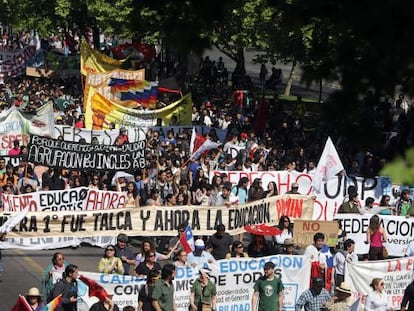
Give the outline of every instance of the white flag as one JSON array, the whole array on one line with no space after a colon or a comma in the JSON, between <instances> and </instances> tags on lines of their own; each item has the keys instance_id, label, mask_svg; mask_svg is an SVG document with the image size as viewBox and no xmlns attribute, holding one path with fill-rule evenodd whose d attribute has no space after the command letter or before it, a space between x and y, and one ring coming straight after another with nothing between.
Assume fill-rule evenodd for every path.
<instances>
[{"instance_id":1,"label":"white flag","mask_svg":"<svg viewBox=\"0 0 414 311\"><path fill-rule=\"evenodd\" d=\"M20 223L20 222L27 214L29 210L29 206L26 206L21 212L13 214L13 215L9 217L5 223L0 227L0 234L10 232L14 227L15 226Z\"/></svg>"},{"instance_id":2,"label":"white flag","mask_svg":"<svg viewBox=\"0 0 414 311\"><path fill-rule=\"evenodd\" d=\"M194 145L196 138L196 132L194 126L192 129L192 133L190 141L190 154L192 154L194 149Z\"/></svg>"},{"instance_id":3,"label":"white flag","mask_svg":"<svg viewBox=\"0 0 414 311\"><path fill-rule=\"evenodd\" d=\"M323 151L320 159L316 168L316 171L313 177L312 181L312 185L316 193L321 193L323 184L327 182L330 179L334 177L340 172L345 169L344 168L336 150L335 146L334 146L330 137L328 137Z\"/></svg>"}]
</instances>

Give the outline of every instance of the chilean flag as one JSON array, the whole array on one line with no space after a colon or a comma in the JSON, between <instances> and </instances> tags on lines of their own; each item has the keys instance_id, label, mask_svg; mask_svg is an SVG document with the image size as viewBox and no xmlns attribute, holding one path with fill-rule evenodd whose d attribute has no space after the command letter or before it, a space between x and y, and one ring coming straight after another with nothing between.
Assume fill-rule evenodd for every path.
<instances>
[{"instance_id":1,"label":"chilean flag","mask_svg":"<svg viewBox=\"0 0 414 311\"><path fill-rule=\"evenodd\" d=\"M181 233L180 238L180 242L182 246L184 251L188 254L194 251L195 247L194 246L194 240L192 230L190 226L187 226L187 227L183 233Z\"/></svg>"}]
</instances>

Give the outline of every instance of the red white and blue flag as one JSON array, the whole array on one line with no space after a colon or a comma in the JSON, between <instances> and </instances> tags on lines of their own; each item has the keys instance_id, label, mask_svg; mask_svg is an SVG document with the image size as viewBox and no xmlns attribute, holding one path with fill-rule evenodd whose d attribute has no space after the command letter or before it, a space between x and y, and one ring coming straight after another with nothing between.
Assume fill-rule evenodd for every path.
<instances>
[{"instance_id":1,"label":"red white and blue flag","mask_svg":"<svg viewBox=\"0 0 414 311\"><path fill-rule=\"evenodd\" d=\"M187 227L183 233L181 233L180 238L180 242L182 246L184 251L188 254L194 251L194 239L191 227L189 226L187 226Z\"/></svg>"}]
</instances>

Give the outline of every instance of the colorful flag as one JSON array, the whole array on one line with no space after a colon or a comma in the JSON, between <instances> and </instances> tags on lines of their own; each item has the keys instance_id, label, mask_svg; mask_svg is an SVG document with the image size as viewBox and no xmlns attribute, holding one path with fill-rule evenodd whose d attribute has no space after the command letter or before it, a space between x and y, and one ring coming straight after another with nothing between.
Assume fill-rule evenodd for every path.
<instances>
[{"instance_id":1,"label":"colorful flag","mask_svg":"<svg viewBox=\"0 0 414 311\"><path fill-rule=\"evenodd\" d=\"M187 227L183 233L181 233L180 238L180 242L182 246L184 251L188 254L194 251L194 240L192 230L190 226L187 226Z\"/></svg>"},{"instance_id":2,"label":"colorful flag","mask_svg":"<svg viewBox=\"0 0 414 311\"><path fill-rule=\"evenodd\" d=\"M330 179L336 176L340 172L344 170L344 168L338 154L336 149L330 137L328 137L323 151L320 159L316 168L316 171L313 177L312 181L312 185L316 193L321 193L323 184L327 182Z\"/></svg>"},{"instance_id":3,"label":"colorful flag","mask_svg":"<svg viewBox=\"0 0 414 311\"><path fill-rule=\"evenodd\" d=\"M204 152L209 150L214 149L221 145L222 144L218 143L212 141L208 139L207 139L196 149L193 150L195 151L191 154L190 159L198 159ZM197 137L196 139L196 144L197 142ZM197 135L199 135L198 133Z\"/></svg>"},{"instance_id":4,"label":"colorful flag","mask_svg":"<svg viewBox=\"0 0 414 311\"><path fill-rule=\"evenodd\" d=\"M89 295L90 297L94 296L98 298L99 300L103 302L104 301L108 298L108 294L104 288L99 284L93 280L81 275L79 278L80 280L86 284L89 288Z\"/></svg>"},{"instance_id":5,"label":"colorful flag","mask_svg":"<svg viewBox=\"0 0 414 311\"><path fill-rule=\"evenodd\" d=\"M19 295L19 297L16 302L16 303L11 310L12 311L33 311L29 304L25 298L24 296Z\"/></svg>"},{"instance_id":6,"label":"colorful flag","mask_svg":"<svg viewBox=\"0 0 414 311\"><path fill-rule=\"evenodd\" d=\"M60 304L62 300L62 294L60 294L52 300L44 307L44 311L54 311Z\"/></svg>"}]
</instances>

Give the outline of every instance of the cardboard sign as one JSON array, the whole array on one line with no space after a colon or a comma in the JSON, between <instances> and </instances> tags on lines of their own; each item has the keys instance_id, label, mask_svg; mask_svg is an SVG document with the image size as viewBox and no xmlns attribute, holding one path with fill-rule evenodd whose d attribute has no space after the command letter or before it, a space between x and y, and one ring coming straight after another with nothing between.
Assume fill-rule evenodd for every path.
<instances>
[{"instance_id":1,"label":"cardboard sign","mask_svg":"<svg viewBox=\"0 0 414 311\"><path fill-rule=\"evenodd\" d=\"M335 221L315 221L299 220L295 220L294 223L293 237L294 237L295 244L301 247L305 247L308 245L313 244L313 236L319 232L324 233L325 237L325 242L328 246L332 247L336 246L338 239L338 223Z\"/></svg>"}]
</instances>

